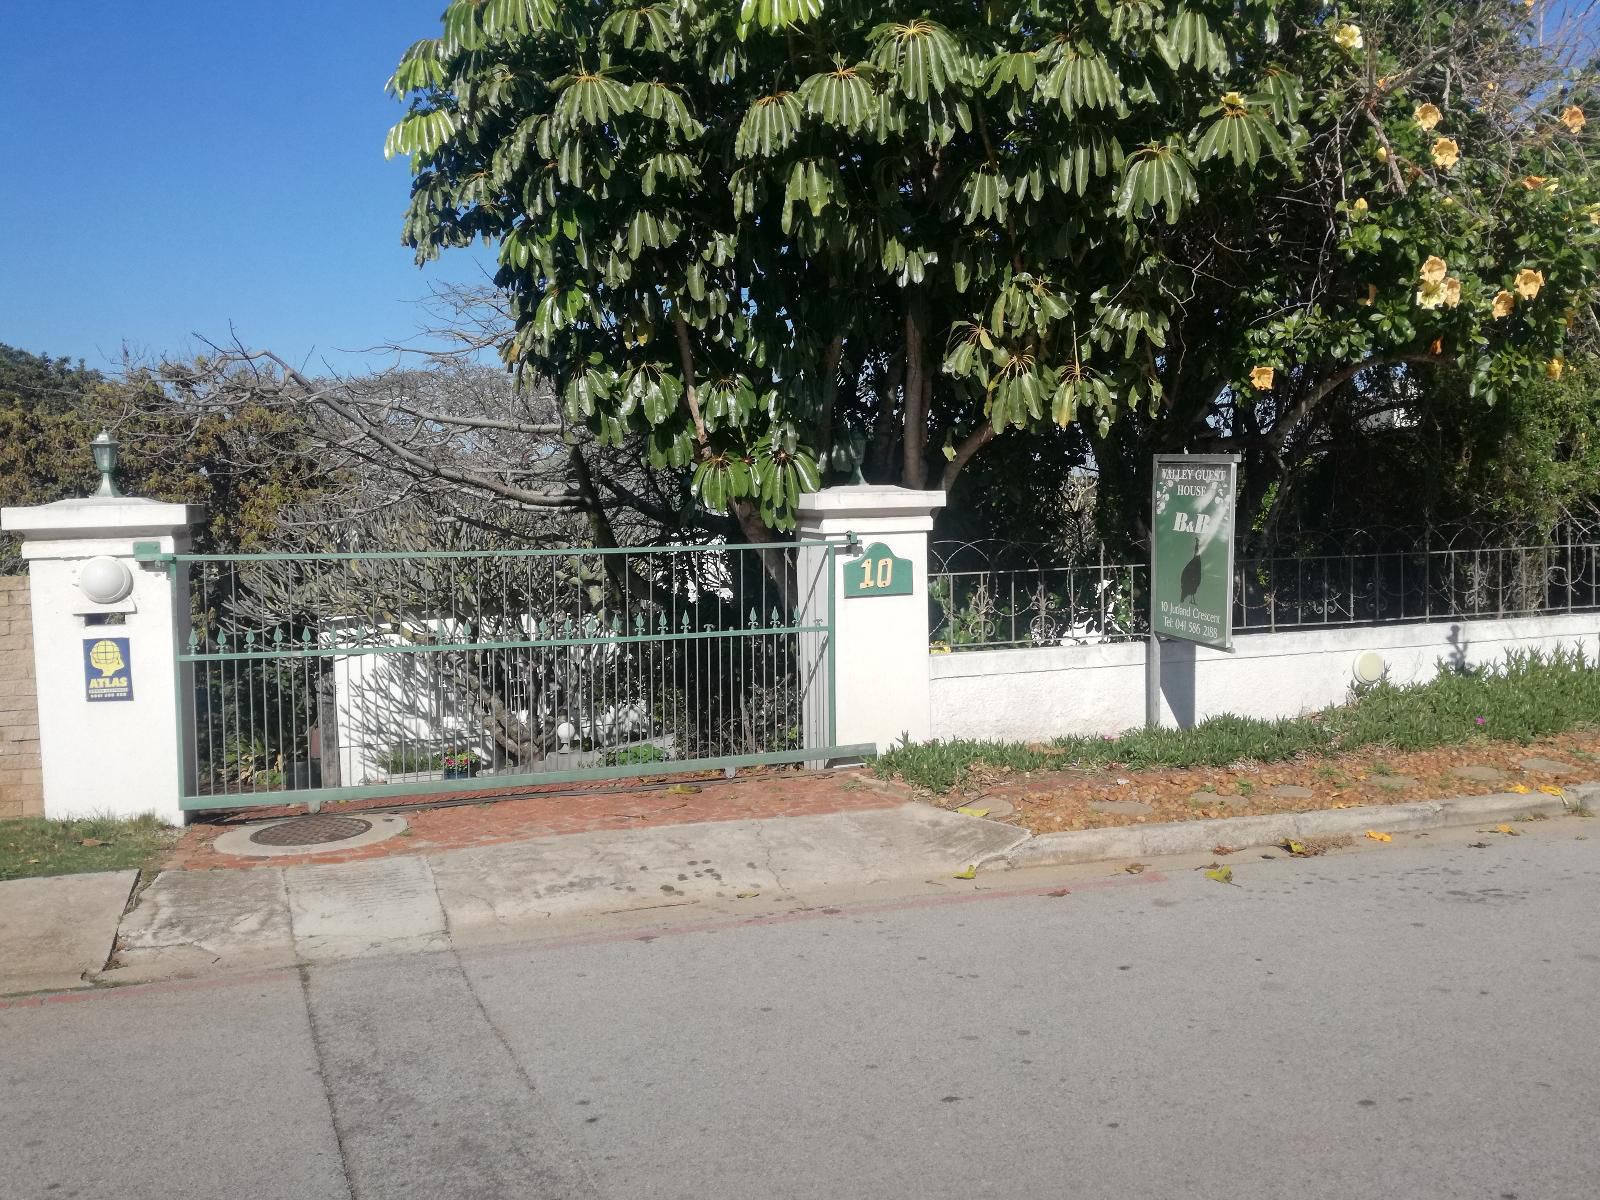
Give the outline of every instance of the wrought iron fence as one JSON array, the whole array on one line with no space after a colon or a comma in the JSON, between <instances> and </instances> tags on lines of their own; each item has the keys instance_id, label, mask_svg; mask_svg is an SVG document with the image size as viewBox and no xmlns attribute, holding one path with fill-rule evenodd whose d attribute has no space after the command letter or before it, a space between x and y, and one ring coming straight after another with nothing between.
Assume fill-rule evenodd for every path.
<instances>
[{"instance_id":1,"label":"wrought iron fence","mask_svg":"<svg viewBox=\"0 0 1600 1200\"><path fill-rule=\"evenodd\" d=\"M782 548L737 546L291 555L175 556L172 568L190 575L192 629L177 659L185 682L179 717L187 769L186 808L213 808L282 801L284 791L308 790L322 797L449 790L502 782L598 777L827 757L832 749L832 546Z\"/></svg>"},{"instance_id":2,"label":"wrought iron fence","mask_svg":"<svg viewBox=\"0 0 1600 1200\"><path fill-rule=\"evenodd\" d=\"M1141 610L1149 573L1144 565L1099 562L1065 566L1049 565L1037 549L1006 543L935 543L929 578L931 646L941 650L1114 642L1140 636L1145 626Z\"/></svg>"},{"instance_id":3,"label":"wrought iron fence","mask_svg":"<svg viewBox=\"0 0 1600 1200\"><path fill-rule=\"evenodd\" d=\"M1346 556L1280 557L1245 560L1236 563L1234 628L1243 632L1327 626L1370 625L1450 619L1477 619L1600 610L1600 543L1426 550Z\"/></svg>"},{"instance_id":4,"label":"wrought iron fence","mask_svg":"<svg viewBox=\"0 0 1600 1200\"><path fill-rule=\"evenodd\" d=\"M1505 547L1454 548L1345 555L1255 557L1236 560L1233 626L1235 633L1600 611L1600 542ZM1147 564L1097 562L1072 565L1051 564L1039 550L1002 544L936 544L930 569L930 643L934 651L1119 642L1147 635Z\"/></svg>"}]
</instances>

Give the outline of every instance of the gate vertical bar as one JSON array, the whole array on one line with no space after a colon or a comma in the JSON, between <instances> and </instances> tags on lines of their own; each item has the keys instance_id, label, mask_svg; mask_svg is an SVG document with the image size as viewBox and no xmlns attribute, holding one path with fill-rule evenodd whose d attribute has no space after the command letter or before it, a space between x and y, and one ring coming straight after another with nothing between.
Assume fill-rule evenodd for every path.
<instances>
[{"instance_id":1,"label":"gate vertical bar","mask_svg":"<svg viewBox=\"0 0 1600 1200\"><path fill-rule=\"evenodd\" d=\"M836 619L835 606L837 601L836 576L837 546L829 541L824 552L827 596L826 645L827 667L826 694L827 698L827 745L832 746L838 745L837 730L836 679Z\"/></svg>"}]
</instances>

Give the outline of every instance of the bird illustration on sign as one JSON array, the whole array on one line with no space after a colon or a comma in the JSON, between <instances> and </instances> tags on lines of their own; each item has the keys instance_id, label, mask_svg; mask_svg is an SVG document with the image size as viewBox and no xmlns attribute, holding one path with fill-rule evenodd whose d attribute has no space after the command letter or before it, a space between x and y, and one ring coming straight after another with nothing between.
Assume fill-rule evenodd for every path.
<instances>
[{"instance_id":1,"label":"bird illustration on sign","mask_svg":"<svg viewBox=\"0 0 1600 1200\"><path fill-rule=\"evenodd\" d=\"M1194 555L1183 568L1180 579L1180 602L1187 602L1194 599L1201 585L1203 578L1203 561L1201 551L1201 539L1196 536Z\"/></svg>"}]
</instances>

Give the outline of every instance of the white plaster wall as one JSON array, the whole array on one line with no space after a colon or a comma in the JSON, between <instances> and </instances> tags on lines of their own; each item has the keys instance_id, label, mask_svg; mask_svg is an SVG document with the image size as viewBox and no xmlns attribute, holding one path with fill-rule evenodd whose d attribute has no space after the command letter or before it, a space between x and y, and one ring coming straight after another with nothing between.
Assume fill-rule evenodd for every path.
<instances>
[{"instance_id":1,"label":"white plaster wall","mask_svg":"<svg viewBox=\"0 0 1600 1200\"><path fill-rule=\"evenodd\" d=\"M421 755L441 752L447 738L455 738L482 752L472 721L457 711L453 692L428 654L394 654L341 655L333 660L338 728L339 780L344 787L379 783L389 777L389 750L404 743ZM369 638L380 645L400 645L400 637L388 634Z\"/></svg>"},{"instance_id":2,"label":"white plaster wall","mask_svg":"<svg viewBox=\"0 0 1600 1200\"><path fill-rule=\"evenodd\" d=\"M104 813L123 817L152 812L171 824L181 823L182 763L192 755L192 746L181 743L177 718L175 652L180 630L173 595L184 594L182 578L175 589L169 581L166 564L140 564L132 559L130 541L88 540L42 547L27 546L31 592L45 816L70 820ZM85 699L83 641L100 637L128 638L133 700L92 704ZM121 616L123 624L89 625L85 618L86 602L76 583L83 561L98 554L119 557L134 576L133 591L126 601L105 608ZM174 550L173 538L159 538L163 551Z\"/></svg>"},{"instance_id":3,"label":"white plaster wall","mask_svg":"<svg viewBox=\"0 0 1600 1200\"><path fill-rule=\"evenodd\" d=\"M907 733L912 741L926 741L932 734L929 675L925 668L927 629L927 536L932 527L932 512L943 503L943 493L863 485L830 488L800 498L800 539L825 539L837 543L833 581L836 744L872 744L883 750ZM844 582L852 561L841 544L848 534L854 534L863 550L878 542L912 565L911 595L844 597ZM807 593L801 596L802 612L809 625L826 619L818 596ZM814 578L817 553L802 556L802 578ZM819 711L825 713L826 695L823 689Z\"/></svg>"},{"instance_id":4,"label":"white plaster wall","mask_svg":"<svg viewBox=\"0 0 1600 1200\"><path fill-rule=\"evenodd\" d=\"M1600 613L1494 620L1239 635L1232 653L1164 641L1162 680L1164 723L1184 727L1223 713L1271 719L1292 716L1344 702L1350 695L1356 656L1371 649L1385 658L1391 683L1403 684L1433 679L1440 660L1462 661L1477 666L1501 660L1508 651L1579 646L1593 659L1600 648ZM1005 649L928 656L934 738L974 738L1016 741L1080 734L1114 733L1143 724L1145 646L1142 642L1110 645Z\"/></svg>"}]
</instances>

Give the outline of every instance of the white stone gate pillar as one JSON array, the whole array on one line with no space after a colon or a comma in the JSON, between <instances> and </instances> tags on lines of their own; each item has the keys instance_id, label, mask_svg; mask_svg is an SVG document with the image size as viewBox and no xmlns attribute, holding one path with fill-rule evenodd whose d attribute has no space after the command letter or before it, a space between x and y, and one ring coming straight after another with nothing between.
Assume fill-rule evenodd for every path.
<instances>
[{"instance_id":1,"label":"white stone gate pillar","mask_svg":"<svg viewBox=\"0 0 1600 1200\"><path fill-rule=\"evenodd\" d=\"M881 752L905 734L915 743L931 737L928 643L927 543L934 512L945 504L943 491L914 491L892 486L847 485L799 497L799 538L803 541L827 540L836 546L832 585L835 745L874 744ZM808 556L802 555L802 612L810 625L826 618L825 596L805 592L804 580L817 577L804 567ZM845 549L852 534L855 548Z\"/></svg>"},{"instance_id":2,"label":"white stone gate pillar","mask_svg":"<svg viewBox=\"0 0 1600 1200\"><path fill-rule=\"evenodd\" d=\"M192 756L192 742L182 743L178 721L176 651L189 629L188 592L183 571L135 558L135 545L142 542L168 554L186 550L199 507L115 496L100 496L34 507L0 509L0 529L23 536L21 552L29 567L45 816L73 819L107 812L121 817L151 812L170 823L182 823L183 763Z\"/></svg>"}]
</instances>

